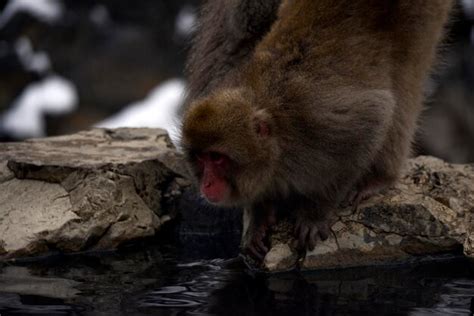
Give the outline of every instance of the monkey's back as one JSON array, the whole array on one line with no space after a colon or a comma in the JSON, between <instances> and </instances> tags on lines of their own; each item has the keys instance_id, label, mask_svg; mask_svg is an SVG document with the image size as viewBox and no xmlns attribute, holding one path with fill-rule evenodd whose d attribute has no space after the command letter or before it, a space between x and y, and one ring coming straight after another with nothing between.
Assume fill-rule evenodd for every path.
<instances>
[{"instance_id":1,"label":"monkey's back","mask_svg":"<svg viewBox=\"0 0 474 316\"><path fill-rule=\"evenodd\" d=\"M443 28L452 4L452 0L400 0L396 1L382 0L286 0L281 5L278 18L270 31L256 48L255 53L243 72L243 81L248 82L256 94L257 106L267 108L275 118L278 136L284 152L283 167L301 183L303 178L310 181L306 186L315 188L319 185L304 174L317 174L327 181L326 186L331 187L345 178L355 181L380 159L382 168L396 175L408 151L418 115L422 107L423 84L435 56L436 46L443 33ZM323 187L320 191L335 191Z\"/></svg>"},{"instance_id":2,"label":"monkey's back","mask_svg":"<svg viewBox=\"0 0 474 316\"><path fill-rule=\"evenodd\" d=\"M442 30L453 2L449 0L419 0L415 1L403 0L394 1L388 0L342 0L338 1L322 0L287 0L281 5L278 19L274 24L270 32L257 47L254 57L261 66L257 67L260 74L267 67L271 77L280 72L304 74L306 79L313 80L315 84L324 84L337 86L349 84L373 88L390 88L401 85L413 85L417 88L431 66L435 53L436 44L442 35Z\"/></svg>"}]
</instances>

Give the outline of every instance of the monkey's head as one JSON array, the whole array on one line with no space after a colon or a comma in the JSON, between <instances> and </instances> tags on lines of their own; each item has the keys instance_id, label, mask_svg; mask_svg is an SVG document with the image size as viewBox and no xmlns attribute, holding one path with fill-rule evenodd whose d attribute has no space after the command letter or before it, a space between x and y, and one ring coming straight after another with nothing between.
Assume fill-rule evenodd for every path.
<instances>
[{"instance_id":1,"label":"monkey's head","mask_svg":"<svg viewBox=\"0 0 474 316\"><path fill-rule=\"evenodd\" d=\"M260 110L253 106L253 97L243 89L226 89L193 103L185 115L183 122L181 144L191 168L199 183L201 194L211 203L226 206L238 206L255 200L265 194L272 181L275 164L278 154L278 149L273 133L273 125L270 117L264 110Z\"/></svg>"}]
</instances>

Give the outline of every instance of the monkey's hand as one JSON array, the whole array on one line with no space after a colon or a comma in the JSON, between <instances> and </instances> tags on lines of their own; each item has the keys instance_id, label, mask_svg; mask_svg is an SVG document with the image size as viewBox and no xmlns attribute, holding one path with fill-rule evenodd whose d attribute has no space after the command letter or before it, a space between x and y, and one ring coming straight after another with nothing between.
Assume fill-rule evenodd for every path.
<instances>
[{"instance_id":1,"label":"monkey's hand","mask_svg":"<svg viewBox=\"0 0 474 316\"><path fill-rule=\"evenodd\" d=\"M314 249L317 243L318 238L323 241L328 239L330 233L329 220L325 218L316 218L310 214L306 212L299 212L296 220L295 229L295 237L297 241L297 249L304 250L308 249L310 251Z\"/></svg>"},{"instance_id":2,"label":"monkey's hand","mask_svg":"<svg viewBox=\"0 0 474 316\"><path fill-rule=\"evenodd\" d=\"M242 247L243 253L247 254L257 261L263 261L266 254L269 250L266 238L273 225L277 224L276 223L276 217L275 212L273 208L270 208L266 210L251 210L254 211L250 215L252 217L249 223L248 231L245 233ZM256 211L264 211L260 214L255 214Z\"/></svg>"}]
</instances>

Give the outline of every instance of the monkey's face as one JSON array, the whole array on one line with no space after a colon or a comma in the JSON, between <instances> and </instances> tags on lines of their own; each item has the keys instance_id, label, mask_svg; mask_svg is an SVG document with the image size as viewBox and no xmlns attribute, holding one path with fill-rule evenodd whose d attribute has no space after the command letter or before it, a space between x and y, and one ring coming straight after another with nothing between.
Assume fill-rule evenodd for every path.
<instances>
[{"instance_id":1,"label":"monkey's face","mask_svg":"<svg viewBox=\"0 0 474 316\"><path fill-rule=\"evenodd\" d=\"M236 173L234 162L225 154L211 151L209 152L203 152L196 154L195 161L196 167L195 165L196 174L199 180L199 188L202 195L211 203L224 205L231 204L235 194L232 189L232 180Z\"/></svg>"},{"instance_id":2,"label":"monkey's face","mask_svg":"<svg viewBox=\"0 0 474 316\"><path fill-rule=\"evenodd\" d=\"M268 117L260 110L256 110L245 98L240 91L228 90L223 93L198 101L192 105L183 120L182 139L181 144L185 152L189 164L199 184L201 194L211 203L226 206L242 205L255 200L265 191L272 176L275 154L271 149L272 145L271 128Z\"/></svg>"}]
</instances>

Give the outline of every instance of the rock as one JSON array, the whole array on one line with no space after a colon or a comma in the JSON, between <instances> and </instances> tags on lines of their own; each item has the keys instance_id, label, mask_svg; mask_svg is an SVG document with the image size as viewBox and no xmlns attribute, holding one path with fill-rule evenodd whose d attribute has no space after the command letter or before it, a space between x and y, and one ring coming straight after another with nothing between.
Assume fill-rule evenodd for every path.
<instances>
[{"instance_id":1,"label":"rock","mask_svg":"<svg viewBox=\"0 0 474 316\"><path fill-rule=\"evenodd\" d=\"M398 262L424 255L455 251L463 249L465 255L474 259L474 165L463 165L449 164L433 157L421 156L409 161L399 183L382 195L377 195L364 202L355 210L350 208L339 210L332 226L332 235L328 240L319 243L315 249L301 258L292 246L293 242L291 232L294 226L286 220L275 227L273 234L270 238L271 248L260 268L271 272L287 270L298 266L302 269L338 268Z\"/></svg>"},{"instance_id":2,"label":"rock","mask_svg":"<svg viewBox=\"0 0 474 316\"><path fill-rule=\"evenodd\" d=\"M67 136L30 140L20 143L0 143L0 259L41 255L56 251L67 252L113 249L126 242L155 235L165 222L175 217L178 211L183 218L178 229L179 235L202 236L212 239L218 233L237 233L240 228L240 210L220 210L197 199L193 193L181 156L173 146L166 132L158 129L94 129ZM349 208L338 210L331 227L332 236L303 257L293 249L293 225L288 219L281 220L270 237L271 249L260 268L269 271L284 271L298 266L302 269L316 269L392 263L422 255L463 250L465 255L474 258L474 166L449 164L435 158L422 156L409 161L399 183L382 195L377 195L364 202L355 210Z\"/></svg>"},{"instance_id":3,"label":"rock","mask_svg":"<svg viewBox=\"0 0 474 316\"><path fill-rule=\"evenodd\" d=\"M52 251L71 252L90 250L114 249L125 242L155 235L163 223L177 215L171 206L189 183L180 156L171 143L166 131L155 129L119 129L115 130L94 129L67 136L30 140L20 143L0 143L0 259L44 254Z\"/></svg>"}]
</instances>

